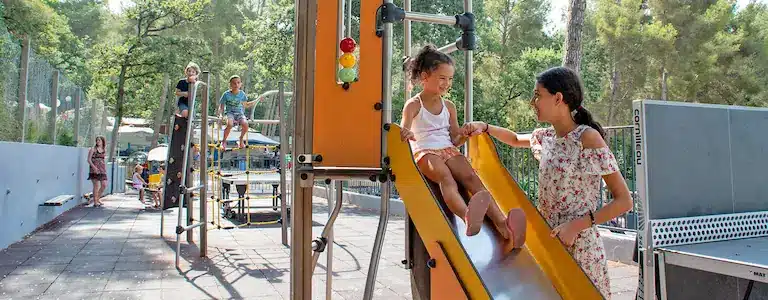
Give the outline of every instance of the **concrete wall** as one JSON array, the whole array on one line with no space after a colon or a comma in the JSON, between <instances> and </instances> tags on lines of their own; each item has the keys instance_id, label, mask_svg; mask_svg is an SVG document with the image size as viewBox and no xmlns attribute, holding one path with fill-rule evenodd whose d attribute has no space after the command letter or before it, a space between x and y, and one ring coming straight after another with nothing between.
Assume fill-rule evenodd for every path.
<instances>
[{"instance_id":1,"label":"concrete wall","mask_svg":"<svg viewBox=\"0 0 768 300\"><path fill-rule=\"evenodd\" d=\"M2 198L0 205L0 248L5 248L53 219L62 213L85 201L81 195L91 191L91 183L87 179L88 168L86 158L89 149L53 145L10 143L0 142L0 194ZM44 207L38 205L55 196L66 194L75 195L74 199L62 206Z\"/></svg>"},{"instance_id":2,"label":"concrete wall","mask_svg":"<svg viewBox=\"0 0 768 300\"><path fill-rule=\"evenodd\" d=\"M343 203L357 206L364 209L379 211L381 207L380 197L352 192L345 191L343 194ZM399 199L390 199L389 216L397 216L404 217L406 213L404 203ZM327 191L325 187L321 186L314 186L313 192L313 196L325 199L327 199Z\"/></svg>"}]
</instances>

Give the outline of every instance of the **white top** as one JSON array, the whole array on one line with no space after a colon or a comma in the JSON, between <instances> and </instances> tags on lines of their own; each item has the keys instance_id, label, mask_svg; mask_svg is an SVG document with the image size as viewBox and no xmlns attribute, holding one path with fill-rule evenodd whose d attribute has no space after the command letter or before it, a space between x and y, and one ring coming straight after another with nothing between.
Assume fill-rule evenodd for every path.
<instances>
[{"instance_id":1,"label":"white top","mask_svg":"<svg viewBox=\"0 0 768 300\"><path fill-rule=\"evenodd\" d=\"M415 141L408 141L410 142L413 153L427 149L438 150L455 146L451 142L449 130L450 122L449 124L450 114L445 104L445 100L442 100L442 108L440 113L436 115L428 111L423 105L420 96L416 96L420 105L419 111L413 120L410 129L414 135Z\"/></svg>"}]
</instances>

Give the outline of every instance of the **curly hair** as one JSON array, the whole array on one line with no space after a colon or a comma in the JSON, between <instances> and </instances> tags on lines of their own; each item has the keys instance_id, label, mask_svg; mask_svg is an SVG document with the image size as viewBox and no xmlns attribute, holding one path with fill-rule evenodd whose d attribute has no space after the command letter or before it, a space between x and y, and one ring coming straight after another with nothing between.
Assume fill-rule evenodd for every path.
<instances>
[{"instance_id":1,"label":"curly hair","mask_svg":"<svg viewBox=\"0 0 768 300\"><path fill-rule=\"evenodd\" d=\"M422 47L422 48L415 57L406 59L405 64L405 69L410 79L413 84L418 84L420 80L420 77L423 72L429 73L434 71L442 64L454 65L453 59L448 55L439 51L433 44L429 44Z\"/></svg>"}]
</instances>

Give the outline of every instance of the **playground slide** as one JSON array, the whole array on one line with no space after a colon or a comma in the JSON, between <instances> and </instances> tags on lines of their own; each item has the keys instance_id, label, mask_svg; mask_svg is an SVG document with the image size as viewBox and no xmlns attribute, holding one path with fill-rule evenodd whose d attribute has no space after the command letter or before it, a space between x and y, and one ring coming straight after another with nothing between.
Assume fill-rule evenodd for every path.
<instances>
[{"instance_id":1,"label":"playground slide","mask_svg":"<svg viewBox=\"0 0 768 300\"><path fill-rule=\"evenodd\" d=\"M400 140L400 127L391 123L387 138L388 151L397 189L425 246L436 243L441 247L426 247L430 257L439 257L444 254L468 299L603 299L597 290L558 240L549 237L549 227L500 162L491 138L486 135L474 137L470 140L470 161L504 212L516 207L524 210L528 219L526 247L509 252L504 252L504 242L487 220L478 236L466 237L464 223L445 209L438 190L419 172L412 158L410 146ZM433 286L430 298L439 299Z\"/></svg>"}]
</instances>

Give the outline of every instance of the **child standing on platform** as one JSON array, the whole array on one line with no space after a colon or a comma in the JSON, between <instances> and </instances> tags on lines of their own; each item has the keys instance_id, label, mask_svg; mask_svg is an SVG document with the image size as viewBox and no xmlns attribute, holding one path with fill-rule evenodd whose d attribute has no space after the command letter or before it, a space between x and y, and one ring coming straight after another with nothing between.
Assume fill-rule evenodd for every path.
<instances>
[{"instance_id":1,"label":"child standing on platform","mask_svg":"<svg viewBox=\"0 0 768 300\"><path fill-rule=\"evenodd\" d=\"M200 69L198 65L192 62L190 62L185 69L186 78L179 80L176 86L176 90L175 95L179 98L177 102L178 109L180 113L176 115L180 117L186 118L188 117L189 103L189 86L192 85L193 86L197 79L197 77L200 73Z\"/></svg>"},{"instance_id":2,"label":"child standing on platform","mask_svg":"<svg viewBox=\"0 0 768 300\"><path fill-rule=\"evenodd\" d=\"M248 124L244 114L244 108L255 106L260 99L248 102L246 94L241 89L242 84L239 76L234 75L229 78L230 89L223 94L220 100L220 105L218 114L221 116L223 112L226 112L227 121L222 142L222 149L226 150L227 139L234 123L237 122L240 126L241 133L239 139L238 148L242 148L245 146L244 142L244 138L248 130Z\"/></svg>"},{"instance_id":3,"label":"child standing on platform","mask_svg":"<svg viewBox=\"0 0 768 300\"><path fill-rule=\"evenodd\" d=\"M403 110L401 138L410 141L415 160L420 170L428 179L439 184L441 193L451 212L464 219L467 227L466 234L470 236L477 234L487 213L503 237L510 238L510 233L507 228L505 216L470 165L468 161L456 148L466 141L467 133L464 128L458 125L456 107L452 102L443 98L451 87L454 73L454 64L449 56L439 51L431 44L421 49L417 56L407 62L407 70L414 85L421 85L422 91L406 102ZM468 204L466 204L458 189L457 180L473 195Z\"/></svg>"},{"instance_id":4,"label":"child standing on platform","mask_svg":"<svg viewBox=\"0 0 768 300\"><path fill-rule=\"evenodd\" d=\"M606 299L610 299L610 289L605 250L596 225L612 220L631 209L632 201L629 191L619 170L614 156L604 141L605 132L582 105L583 89L579 76L569 68L557 67L548 70L538 76L531 104L539 121L552 124L552 127L536 129L530 136L523 136L502 127L492 126L482 122L472 122L464 125L470 136L486 132L503 142L514 147L531 148L535 158L540 161L538 178L539 185L537 209L553 229L551 235L560 239L569 252ZM601 179L605 181L614 199L604 207L597 208Z\"/></svg>"}]
</instances>

